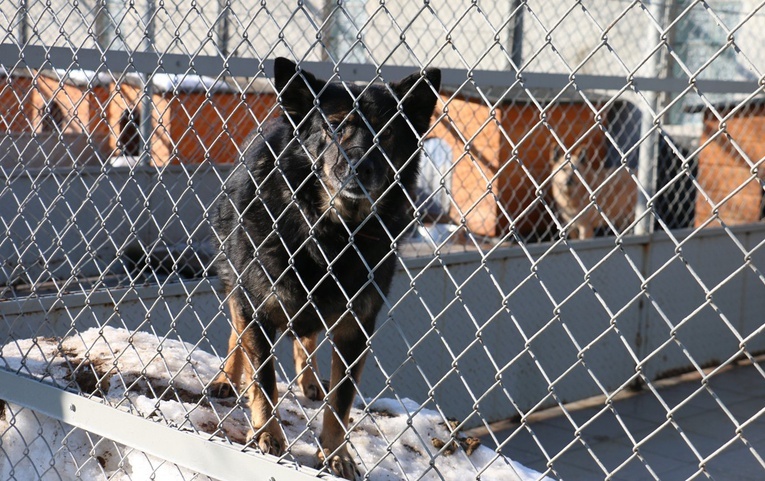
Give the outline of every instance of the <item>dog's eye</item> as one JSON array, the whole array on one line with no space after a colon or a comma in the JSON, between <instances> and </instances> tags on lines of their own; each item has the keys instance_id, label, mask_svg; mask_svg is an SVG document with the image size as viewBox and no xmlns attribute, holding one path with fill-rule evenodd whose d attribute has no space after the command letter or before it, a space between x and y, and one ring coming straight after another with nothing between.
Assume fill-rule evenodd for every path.
<instances>
[{"instance_id":1,"label":"dog's eye","mask_svg":"<svg viewBox=\"0 0 765 481\"><path fill-rule=\"evenodd\" d=\"M385 128L378 133L378 138L382 141L386 141L390 139L392 135L392 130L389 126L388 128Z\"/></svg>"},{"instance_id":2,"label":"dog's eye","mask_svg":"<svg viewBox=\"0 0 765 481\"><path fill-rule=\"evenodd\" d=\"M347 124L343 124L340 122L328 122L326 129L327 133L331 136L335 135L339 139L343 137Z\"/></svg>"}]
</instances>

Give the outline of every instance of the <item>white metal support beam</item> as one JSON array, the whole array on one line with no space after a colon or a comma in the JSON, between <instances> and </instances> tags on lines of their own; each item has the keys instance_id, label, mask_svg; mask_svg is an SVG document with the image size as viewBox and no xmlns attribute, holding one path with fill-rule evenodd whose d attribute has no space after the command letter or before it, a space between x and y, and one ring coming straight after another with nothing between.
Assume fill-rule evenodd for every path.
<instances>
[{"instance_id":1,"label":"white metal support beam","mask_svg":"<svg viewBox=\"0 0 765 481\"><path fill-rule=\"evenodd\" d=\"M216 440L211 440L195 434L176 430L157 422L116 409L100 402L95 398L89 399L17 373L0 369L0 399L16 404L95 434L221 481L304 481L315 480L319 473L315 469L301 468L300 472L294 464L280 464L252 451L242 451L236 447ZM322 479L337 479L327 475L321 475Z\"/></svg>"}]
</instances>

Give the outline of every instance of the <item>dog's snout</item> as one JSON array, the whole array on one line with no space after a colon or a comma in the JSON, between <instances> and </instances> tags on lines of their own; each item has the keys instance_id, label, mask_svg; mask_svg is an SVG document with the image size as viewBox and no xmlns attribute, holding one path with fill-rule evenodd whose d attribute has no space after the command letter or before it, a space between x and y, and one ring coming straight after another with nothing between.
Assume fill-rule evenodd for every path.
<instances>
[{"instance_id":1,"label":"dog's snout","mask_svg":"<svg viewBox=\"0 0 765 481\"><path fill-rule=\"evenodd\" d=\"M364 183L365 183L375 178L375 169L374 162L370 159L357 159L352 162L353 169L354 169L357 177Z\"/></svg>"}]
</instances>

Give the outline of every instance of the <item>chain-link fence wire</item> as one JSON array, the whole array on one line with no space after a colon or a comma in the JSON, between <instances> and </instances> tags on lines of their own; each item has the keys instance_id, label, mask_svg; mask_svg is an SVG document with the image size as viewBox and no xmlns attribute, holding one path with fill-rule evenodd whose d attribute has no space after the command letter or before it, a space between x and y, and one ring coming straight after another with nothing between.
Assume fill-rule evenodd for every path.
<instances>
[{"instance_id":1,"label":"chain-link fence wire","mask_svg":"<svg viewBox=\"0 0 765 481\"><path fill-rule=\"evenodd\" d=\"M447 476L443 468L424 465L444 462L459 428L490 424L480 405L497 395L511 418L567 401L567 386L583 379L607 397L639 382L660 398L652 382L667 355L692 370L712 361L681 334L702 311L710 310L722 336L736 346L715 359L724 367L738 357L753 358L760 330L737 324L717 298L739 276L749 275L761 289L757 241L744 238L734 225L758 222L763 216L760 137L762 4L756 2L650 1L431 3L328 2L276 3L217 2L186 4L170 2L122 3L109 1L1 3L3 45L51 55L37 65L4 55L0 92L2 237L0 247L3 311L4 367L42 378L57 365L56 383L171 425L244 444L250 416L240 397L220 401L204 394L226 354L227 299L215 289L209 213L232 169L241 163L246 136L281 113L273 83L261 61L281 55L297 61L344 65L439 67L468 73L457 82L445 83L422 148L420 180L408 240L399 239L402 278L386 301L367 361L388 386L372 392L355 386L365 400L353 414L352 448L362 445L360 432L381 437L394 454L357 455L365 472L406 472L410 456L424 466L408 478ZM315 450L320 407L303 403L291 362L283 355L293 347L289 332L275 340L282 429L287 433L287 458L308 465ZM744 259L720 277L708 273L687 244L707 227L720 227L726 252ZM645 219L650 230L666 234L670 253L648 268L623 244ZM678 270L696 304L689 311L673 312L668 301L646 287ZM641 347L619 320L643 308L659 323L659 344ZM188 70L111 62L114 51L187 57ZM617 349L632 371L603 383L604 346ZM449 390L461 391L479 407L459 412L457 426L448 423ZM493 264L505 246L517 249L524 271L509 275ZM60 62L57 50L99 56L97 72ZM486 469L520 470L502 458L502 438L498 454L472 462L472 477ZM593 259L572 239L604 236L618 240ZM477 381L460 369L460 361L479 354L491 379ZM374 403L395 396L411 375L420 393L415 402ZM525 398L506 379L529 370L537 381ZM256 58L258 68L246 76L233 76L224 63ZM395 354L375 351L374 340L393 331L400 341ZM564 74L559 86L526 86L533 73ZM639 77L677 79L682 87L642 89ZM476 265L453 267L444 257L451 252L476 253ZM60 453L38 419L31 442ZM94 440L85 458L73 462L110 475L98 459ZM442 272L446 302L437 302L428 268ZM722 82L708 94L701 81L752 81L726 93ZM621 80L619 85L579 87L586 77ZM541 313L523 304L530 292L544 300ZM326 361L332 338L320 337L317 357ZM480 71L501 72L502 82L478 81ZM544 339L562 339L554 364ZM225 59L219 72L200 66L210 57ZM607 287L614 272L621 272L618 296ZM401 327L400 315L413 315L423 325ZM12 427L4 427L3 446L20 436ZM425 421L409 430L405 422L418 412ZM441 354L444 366L434 367L423 358ZM558 453L539 445L553 467ZM416 269L402 260L422 256ZM6 406L6 424L18 416ZM512 436L534 431L526 424ZM602 413L621 419L609 406ZM469 334L456 340L450 330ZM375 80L398 80L374 73ZM563 288L550 279L562 276Z\"/></svg>"}]
</instances>

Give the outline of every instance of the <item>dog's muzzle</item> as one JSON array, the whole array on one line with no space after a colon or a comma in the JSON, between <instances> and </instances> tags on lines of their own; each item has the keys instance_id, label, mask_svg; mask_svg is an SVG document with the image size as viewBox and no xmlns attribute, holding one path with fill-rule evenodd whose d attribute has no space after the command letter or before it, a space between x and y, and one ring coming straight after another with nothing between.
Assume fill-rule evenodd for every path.
<instances>
[{"instance_id":1,"label":"dog's muzzle","mask_svg":"<svg viewBox=\"0 0 765 481\"><path fill-rule=\"evenodd\" d=\"M353 157L349 156L348 162L344 162L344 167L341 172L335 172L338 181L340 185L339 194L352 199L359 199L366 198L368 194L374 198L378 192L382 189L385 179L385 160L375 158L376 156L369 155L365 157Z\"/></svg>"}]
</instances>

